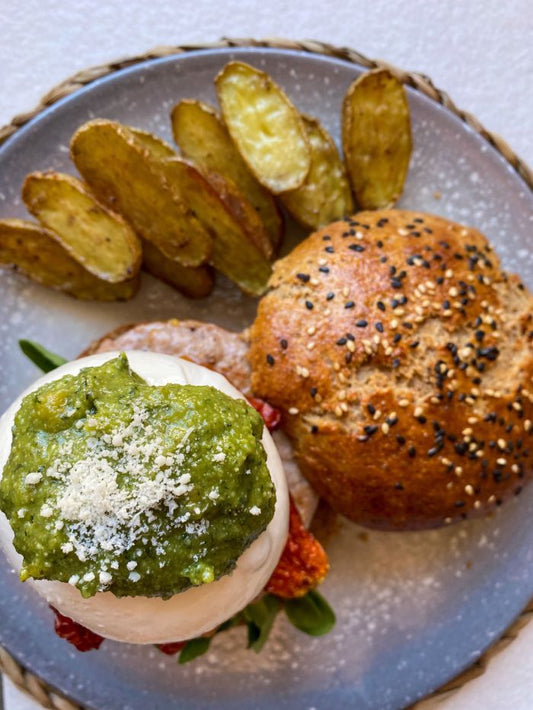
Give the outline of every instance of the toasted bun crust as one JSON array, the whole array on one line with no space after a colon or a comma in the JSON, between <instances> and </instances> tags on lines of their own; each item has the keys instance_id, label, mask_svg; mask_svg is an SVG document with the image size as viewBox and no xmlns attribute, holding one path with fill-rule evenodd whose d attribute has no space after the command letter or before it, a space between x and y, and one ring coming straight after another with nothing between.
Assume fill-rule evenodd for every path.
<instances>
[{"instance_id":1,"label":"toasted bun crust","mask_svg":"<svg viewBox=\"0 0 533 710\"><path fill-rule=\"evenodd\" d=\"M502 273L498 259L482 233L435 216L397 210L360 213L313 234L276 265L268 294L262 299L251 334L252 391L283 411L283 427L292 440L301 470L333 508L360 524L385 529L412 529L433 527L485 513L520 491L532 474L533 364L532 297L517 277Z\"/></svg>"}]
</instances>

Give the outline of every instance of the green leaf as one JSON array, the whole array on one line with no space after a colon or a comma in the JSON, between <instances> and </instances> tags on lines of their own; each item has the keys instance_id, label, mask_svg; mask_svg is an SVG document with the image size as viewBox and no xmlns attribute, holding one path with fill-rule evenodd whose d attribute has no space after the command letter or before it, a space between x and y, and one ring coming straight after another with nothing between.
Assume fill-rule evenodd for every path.
<instances>
[{"instance_id":1,"label":"green leaf","mask_svg":"<svg viewBox=\"0 0 533 710\"><path fill-rule=\"evenodd\" d=\"M299 598L288 600L285 605L285 611L291 623L299 630L309 635L318 636L328 633L333 627L336 621L335 614L323 596L315 590L311 590L304 596Z\"/></svg>"},{"instance_id":2,"label":"green leaf","mask_svg":"<svg viewBox=\"0 0 533 710\"><path fill-rule=\"evenodd\" d=\"M275 619L282 605L279 599L272 595L266 594L258 601L249 605L243 610L242 615L248 626L248 648L252 648L255 652L260 652L268 638Z\"/></svg>"},{"instance_id":3,"label":"green leaf","mask_svg":"<svg viewBox=\"0 0 533 710\"><path fill-rule=\"evenodd\" d=\"M211 641L211 637L198 637L187 642L181 651L178 660L179 664L184 664L189 662L204 654L208 651Z\"/></svg>"},{"instance_id":4,"label":"green leaf","mask_svg":"<svg viewBox=\"0 0 533 710\"><path fill-rule=\"evenodd\" d=\"M23 353L38 367L44 372L46 373L55 369L68 361L64 358L51 352L36 342L22 339L23 340L19 340L19 345Z\"/></svg>"}]
</instances>

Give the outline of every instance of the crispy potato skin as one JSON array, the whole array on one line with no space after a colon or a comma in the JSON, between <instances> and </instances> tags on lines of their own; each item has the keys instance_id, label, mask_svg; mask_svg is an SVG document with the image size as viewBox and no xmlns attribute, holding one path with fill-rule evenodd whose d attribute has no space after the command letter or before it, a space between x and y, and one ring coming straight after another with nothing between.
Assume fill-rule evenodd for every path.
<instances>
[{"instance_id":1,"label":"crispy potato skin","mask_svg":"<svg viewBox=\"0 0 533 710\"><path fill-rule=\"evenodd\" d=\"M211 269L207 266L193 267L184 267L177 261L168 259L153 243L143 240L143 269L155 277L164 281L189 298L204 298L211 293L214 283L214 277Z\"/></svg>"},{"instance_id":2,"label":"crispy potato skin","mask_svg":"<svg viewBox=\"0 0 533 710\"><path fill-rule=\"evenodd\" d=\"M412 150L412 141L409 109L406 92L400 81L386 69L378 69L363 74L351 84L344 99L342 113L342 130L343 148L350 179L358 205L362 209L378 209L392 207L401 195L408 169Z\"/></svg>"},{"instance_id":3,"label":"crispy potato skin","mask_svg":"<svg viewBox=\"0 0 533 710\"><path fill-rule=\"evenodd\" d=\"M183 100L174 107L171 113L171 117L174 140L179 147L183 156L194 163L209 180L209 175L214 173L222 176L249 201L258 214L268 233L273 251L279 246L283 233L283 217L273 197L255 178L240 155L220 118L213 108L202 102L194 100Z\"/></svg>"},{"instance_id":4,"label":"crispy potato skin","mask_svg":"<svg viewBox=\"0 0 533 710\"><path fill-rule=\"evenodd\" d=\"M264 291L271 272L270 263L260 251L240 222L227 206L219 194L194 166L181 158L176 157L161 162L159 168L164 176L169 189L182 197L192 208L212 238L212 250L209 262L218 270L227 276L245 292L251 295L261 295Z\"/></svg>"},{"instance_id":5,"label":"crispy potato skin","mask_svg":"<svg viewBox=\"0 0 533 710\"><path fill-rule=\"evenodd\" d=\"M139 289L139 276L116 284L101 280L86 270L66 252L55 234L30 221L14 219L0 220L0 267L12 269L47 287L62 291L80 300L111 301L119 301L131 299Z\"/></svg>"},{"instance_id":6,"label":"crispy potato skin","mask_svg":"<svg viewBox=\"0 0 533 710\"><path fill-rule=\"evenodd\" d=\"M238 151L258 181L272 193L277 194L301 187L310 169L311 156L306 131L299 113L282 90L267 74L241 62L229 62L214 80L225 123Z\"/></svg>"},{"instance_id":7,"label":"crispy potato skin","mask_svg":"<svg viewBox=\"0 0 533 710\"><path fill-rule=\"evenodd\" d=\"M178 261L184 266L199 266L209 257L211 249L211 238L190 208L178 199L167 187L156 160L128 128L112 121L98 119L84 124L74 135L71 142L71 156L76 166L98 199L121 214L141 237L152 242L167 256Z\"/></svg>"},{"instance_id":8,"label":"crispy potato skin","mask_svg":"<svg viewBox=\"0 0 533 710\"><path fill-rule=\"evenodd\" d=\"M305 227L313 230L353 213L354 206L350 187L345 169L332 138L316 119L302 115L311 152L311 166L307 177L303 185L295 190L284 193L280 196L282 203L293 217Z\"/></svg>"},{"instance_id":9,"label":"crispy potato skin","mask_svg":"<svg viewBox=\"0 0 533 710\"><path fill-rule=\"evenodd\" d=\"M253 393L282 411L282 428L291 438L300 468L315 490L338 512L368 527L397 530L429 528L485 514L518 493L533 476L533 387L533 299L517 278L502 273L497 257L482 233L439 217L413 212L393 210L361 213L317 231L276 264L267 295L263 297L250 332Z\"/></svg>"},{"instance_id":10,"label":"crispy potato skin","mask_svg":"<svg viewBox=\"0 0 533 710\"><path fill-rule=\"evenodd\" d=\"M31 173L26 177L22 190L22 198L28 209L39 221L43 227L52 230L65 250L88 271L103 280L115 283L131 279L139 272L142 253L139 239L132 229L121 217L98 202L81 181L67 174L49 171Z\"/></svg>"}]
</instances>

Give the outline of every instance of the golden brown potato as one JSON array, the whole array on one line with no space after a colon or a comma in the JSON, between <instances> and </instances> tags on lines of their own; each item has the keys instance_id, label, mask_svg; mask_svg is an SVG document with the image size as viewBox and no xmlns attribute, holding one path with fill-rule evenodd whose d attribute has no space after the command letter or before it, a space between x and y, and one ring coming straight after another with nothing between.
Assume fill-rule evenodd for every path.
<instances>
[{"instance_id":1,"label":"golden brown potato","mask_svg":"<svg viewBox=\"0 0 533 710\"><path fill-rule=\"evenodd\" d=\"M280 199L291 215L304 226L311 229L315 229L353 213L354 207L350 185L347 178L345 169L332 139L317 119L302 116L311 150L311 168L303 185L295 190L282 194Z\"/></svg>"},{"instance_id":2,"label":"golden brown potato","mask_svg":"<svg viewBox=\"0 0 533 710\"><path fill-rule=\"evenodd\" d=\"M28 209L39 221L42 226L53 231L66 251L87 270L101 279L114 283L130 279L137 273L140 267L142 251L140 241L129 225L118 215L112 212L97 201L82 182L69 175L50 171L45 173L35 172L27 176L22 189L22 198Z\"/></svg>"},{"instance_id":3,"label":"golden brown potato","mask_svg":"<svg viewBox=\"0 0 533 710\"><path fill-rule=\"evenodd\" d=\"M358 205L363 209L379 209L393 206L401 195L409 164L412 146L409 106L403 84L387 69L379 69L365 73L352 83L344 99L342 117L343 147L349 175Z\"/></svg>"},{"instance_id":4,"label":"golden brown potato","mask_svg":"<svg viewBox=\"0 0 533 710\"><path fill-rule=\"evenodd\" d=\"M181 158L172 158L160 162L169 188L179 194L192 208L211 235L213 243L210 263L229 278L248 294L259 295L264 291L271 272L270 264L251 239L242 224L228 208L217 192L196 168Z\"/></svg>"},{"instance_id":5,"label":"golden brown potato","mask_svg":"<svg viewBox=\"0 0 533 710\"><path fill-rule=\"evenodd\" d=\"M258 181L273 193L277 194L300 187L308 174L311 162L310 151L305 129L299 113L279 86L266 74L242 62L229 62L216 77L215 83L219 101L227 128L239 152Z\"/></svg>"},{"instance_id":6,"label":"golden brown potato","mask_svg":"<svg viewBox=\"0 0 533 710\"><path fill-rule=\"evenodd\" d=\"M208 296L213 287L214 281L211 269L205 266L195 267L184 267L176 261L168 259L153 243L143 240L143 267L147 272L169 284L185 295L191 298L202 298Z\"/></svg>"},{"instance_id":7,"label":"golden brown potato","mask_svg":"<svg viewBox=\"0 0 533 710\"><path fill-rule=\"evenodd\" d=\"M63 247L55 234L30 221L15 219L0 220L0 268L10 268L27 276L41 285L62 291L76 298L83 300L107 301L128 300L138 291L139 279L136 275L131 280L115 283L101 280L88 271L69 255Z\"/></svg>"},{"instance_id":8,"label":"golden brown potato","mask_svg":"<svg viewBox=\"0 0 533 710\"><path fill-rule=\"evenodd\" d=\"M230 183L234 183L236 187L251 203L259 215L268 233L274 250L279 246L283 232L283 220L279 209L273 197L255 178L240 155L223 123L213 108L199 101L193 100L183 100L173 108L171 116L174 139L179 147L183 156L195 163L208 179L210 173L219 173Z\"/></svg>"},{"instance_id":9,"label":"golden brown potato","mask_svg":"<svg viewBox=\"0 0 533 710\"><path fill-rule=\"evenodd\" d=\"M173 157L177 154L172 147L162 139L155 135L147 131L129 126L124 126L127 128L133 133L137 141L139 141L154 157L161 158Z\"/></svg>"},{"instance_id":10,"label":"golden brown potato","mask_svg":"<svg viewBox=\"0 0 533 710\"><path fill-rule=\"evenodd\" d=\"M188 205L178 201L176 197L166 186L151 154L128 128L111 121L98 119L85 124L74 135L71 142L71 153L74 163L97 197L124 217L141 237L152 242L167 256L178 261L185 266L198 266L207 260L211 249L211 239Z\"/></svg>"}]
</instances>

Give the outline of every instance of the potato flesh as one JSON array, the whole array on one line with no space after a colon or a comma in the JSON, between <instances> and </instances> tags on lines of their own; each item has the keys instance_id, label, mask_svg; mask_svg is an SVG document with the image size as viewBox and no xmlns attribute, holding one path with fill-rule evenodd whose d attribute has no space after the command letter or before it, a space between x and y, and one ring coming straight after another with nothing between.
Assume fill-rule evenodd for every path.
<instances>
[{"instance_id":1,"label":"potato flesh","mask_svg":"<svg viewBox=\"0 0 533 710\"><path fill-rule=\"evenodd\" d=\"M160 162L169 188L179 194L191 207L212 236L213 240L210 263L235 283L244 291L252 295L259 295L264 292L271 272L270 264L253 242L242 226L209 183L194 166L179 158L174 158Z\"/></svg>"},{"instance_id":2,"label":"potato flesh","mask_svg":"<svg viewBox=\"0 0 533 710\"><path fill-rule=\"evenodd\" d=\"M100 200L121 214L141 237L152 242L168 257L176 260L185 266L198 266L207 260L211 247L210 237L186 204L180 203L168 189L157 168L156 162L150 154L127 128L110 121L96 120L83 125L74 135L71 142L71 153L74 163L92 190Z\"/></svg>"},{"instance_id":3,"label":"potato flesh","mask_svg":"<svg viewBox=\"0 0 533 710\"><path fill-rule=\"evenodd\" d=\"M13 269L27 276L41 285L61 291L81 300L110 301L128 300L137 292L139 284L138 276L119 283L111 283L100 279L89 272L70 256L57 239L56 235L34 223L25 220L7 219L0 221L0 267Z\"/></svg>"},{"instance_id":4,"label":"potato flesh","mask_svg":"<svg viewBox=\"0 0 533 710\"><path fill-rule=\"evenodd\" d=\"M193 298L200 298L208 296L213 287L214 280L210 269L206 266L194 267L184 267L176 261L168 259L153 243L143 240L143 268L155 277L166 282L188 297Z\"/></svg>"},{"instance_id":5,"label":"potato flesh","mask_svg":"<svg viewBox=\"0 0 533 710\"><path fill-rule=\"evenodd\" d=\"M22 191L22 197L29 211L38 219L42 226L54 232L61 244L70 255L90 272L101 279L114 283L130 279L138 272L141 260L141 247L139 239L128 224L121 218L96 201L81 182L69 175L51 172L43 173L36 172L27 176Z\"/></svg>"},{"instance_id":6,"label":"potato flesh","mask_svg":"<svg viewBox=\"0 0 533 710\"><path fill-rule=\"evenodd\" d=\"M378 209L392 207L400 197L408 170L412 146L409 108L405 89L399 80L387 70L381 69L362 74L350 87L344 99L342 118L343 147L349 175L358 205L362 209Z\"/></svg>"},{"instance_id":7,"label":"potato flesh","mask_svg":"<svg viewBox=\"0 0 533 710\"><path fill-rule=\"evenodd\" d=\"M183 156L195 163L206 176L213 172L221 175L236 186L254 207L267 230L273 249L277 248L282 238L283 222L280 212L273 197L255 178L238 152L224 124L213 109L200 101L184 100L174 107L171 116L174 139L180 149Z\"/></svg>"},{"instance_id":8,"label":"potato flesh","mask_svg":"<svg viewBox=\"0 0 533 710\"><path fill-rule=\"evenodd\" d=\"M311 168L303 185L295 190L281 195L282 203L296 220L309 229L316 229L339 219L353 212L354 206L350 187L343 164L332 139L317 120L303 116L311 152Z\"/></svg>"},{"instance_id":9,"label":"potato flesh","mask_svg":"<svg viewBox=\"0 0 533 710\"><path fill-rule=\"evenodd\" d=\"M229 62L215 79L218 96L226 126L239 152L258 181L273 193L277 194L294 189L302 185L310 169L310 152L303 123L298 112L283 92L267 74L241 62Z\"/></svg>"}]
</instances>

